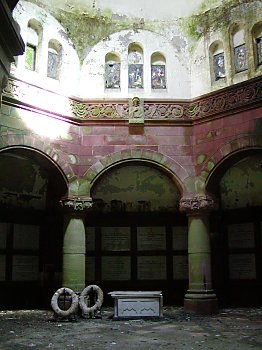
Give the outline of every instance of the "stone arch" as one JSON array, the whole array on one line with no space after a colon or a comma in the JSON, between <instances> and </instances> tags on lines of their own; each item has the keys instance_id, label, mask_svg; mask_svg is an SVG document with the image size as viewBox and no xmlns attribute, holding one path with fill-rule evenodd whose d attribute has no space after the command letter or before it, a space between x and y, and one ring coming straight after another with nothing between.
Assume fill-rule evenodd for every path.
<instances>
[{"instance_id":1,"label":"stone arch","mask_svg":"<svg viewBox=\"0 0 262 350\"><path fill-rule=\"evenodd\" d=\"M202 167L200 177L205 181L207 192L213 192L218 182L226 169L242 156L244 152L247 154L255 153L262 150L262 141L260 137L255 135L244 135L240 137L235 139L234 139L229 142L224 144L210 157L206 160Z\"/></svg>"},{"instance_id":2,"label":"stone arch","mask_svg":"<svg viewBox=\"0 0 262 350\"><path fill-rule=\"evenodd\" d=\"M70 160L68 156L59 150L55 149L51 144L46 142L46 140L41 140L32 134L28 135L19 134L17 133L8 132L0 134L0 146L1 144L0 152L9 148L26 148L30 150L35 151L41 154L46 158L50 160L59 171L62 175L66 182L66 183L70 182L74 180L75 176L70 164Z\"/></svg>"},{"instance_id":3,"label":"stone arch","mask_svg":"<svg viewBox=\"0 0 262 350\"><path fill-rule=\"evenodd\" d=\"M154 151L148 150L136 150L125 150L108 155L102 159L98 161L89 168L84 175L85 180L90 184L89 191L96 180L106 171L112 167L119 164L132 161L139 162L150 163L163 170L172 180L177 186L181 194L184 192L184 180L189 177L188 172L178 163L172 159L164 155Z\"/></svg>"}]
</instances>

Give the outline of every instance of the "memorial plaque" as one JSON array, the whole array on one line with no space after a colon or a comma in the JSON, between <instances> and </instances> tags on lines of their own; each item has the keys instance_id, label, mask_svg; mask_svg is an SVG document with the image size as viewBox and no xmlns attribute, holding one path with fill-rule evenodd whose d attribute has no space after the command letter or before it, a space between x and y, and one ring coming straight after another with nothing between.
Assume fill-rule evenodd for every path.
<instances>
[{"instance_id":1,"label":"memorial plaque","mask_svg":"<svg viewBox=\"0 0 262 350\"><path fill-rule=\"evenodd\" d=\"M8 224L6 223L0 223L0 249L5 249L6 247L7 232L8 228Z\"/></svg>"},{"instance_id":2,"label":"memorial plaque","mask_svg":"<svg viewBox=\"0 0 262 350\"><path fill-rule=\"evenodd\" d=\"M14 224L14 241L13 245L14 249L23 249L38 250L39 248L39 233L40 229L39 226L34 225L30 225Z\"/></svg>"},{"instance_id":3,"label":"memorial plaque","mask_svg":"<svg viewBox=\"0 0 262 350\"><path fill-rule=\"evenodd\" d=\"M228 244L229 248L254 248L254 227L253 223L244 223L240 224L233 224L228 226Z\"/></svg>"},{"instance_id":4,"label":"memorial plaque","mask_svg":"<svg viewBox=\"0 0 262 350\"><path fill-rule=\"evenodd\" d=\"M34 281L38 280L39 268L39 260L38 256L32 256L14 255L13 258L12 279L14 281Z\"/></svg>"},{"instance_id":5,"label":"memorial plaque","mask_svg":"<svg viewBox=\"0 0 262 350\"><path fill-rule=\"evenodd\" d=\"M174 250L187 250L188 248L188 227L186 226L177 226L172 228L173 237L172 235L173 240L173 244L172 245Z\"/></svg>"},{"instance_id":6,"label":"memorial plaque","mask_svg":"<svg viewBox=\"0 0 262 350\"><path fill-rule=\"evenodd\" d=\"M129 256L103 256L102 259L102 279L105 280L117 281L120 280L130 280L131 278L131 260Z\"/></svg>"},{"instance_id":7,"label":"memorial plaque","mask_svg":"<svg viewBox=\"0 0 262 350\"><path fill-rule=\"evenodd\" d=\"M156 250L165 250L166 248L166 231L165 227L137 227L137 247L138 251L142 251L149 250L149 251Z\"/></svg>"},{"instance_id":8,"label":"memorial plaque","mask_svg":"<svg viewBox=\"0 0 262 350\"><path fill-rule=\"evenodd\" d=\"M91 256L93 257L88 256L87 258L86 256L86 280L89 281L94 281L95 279L95 257Z\"/></svg>"},{"instance_id":9,"label":"memorial plaque","mask_svg":"<svg viewBox=\"0 0 262 350\"><path fill-rule=\"evenodd\" d=\"M95 227L86 227L86 251L94 251L95 249Z\"/></svg>"},{"instance_id":10,"label":"memorial plaque","mask_svg":"<svg viewBox=\"0 0 262 350\"><path fill-rule=\"evenodd\" d=\"M230 279L235 279L239 280L244 279L256 279L256 269L255 254L233 254L229 255L229 275Z\"/></svg>"},{"instance_id":11,"label":"memorial plaque","mask_svg":"<svg viewBox=\"0 0 262 350\"><path fill-rule=\"evenodd\" d=\"M176 280L187 280L189 272L188 271L188 256L173 256L173 279Z\"/></svg>"},{"instance_id":12,"label":"memorial plaque","mask_svg":"<svg viewBox=\"0 0 262 350\"><path fill-rule=\"evenodd\" d=\"M137 258L137 278L140 280L165 280L166 278L166 257L164 256L141 256Z\"/></svg>"},{"instance_id":13,"label":"memorial plaque","mask_svg":"<svg viewBox=\"0 0 262 350\"><path fill-rule=\"evenodd\" d=\"M6 265L6 256L4 255L0 255L0 281L5 281L5 277Z\"/></svg>"},{"instance_id":14,"label":"memorial plaque","mask_svg":"<svg viewBox=\"0 0 262 350\"><path fill-rule=\"evenodd\" d=\"M131 243L130 242L130 227L103 227L101 228L102 238L102 250L109 251L129 251Z\"/></svg>"}]
</instances>

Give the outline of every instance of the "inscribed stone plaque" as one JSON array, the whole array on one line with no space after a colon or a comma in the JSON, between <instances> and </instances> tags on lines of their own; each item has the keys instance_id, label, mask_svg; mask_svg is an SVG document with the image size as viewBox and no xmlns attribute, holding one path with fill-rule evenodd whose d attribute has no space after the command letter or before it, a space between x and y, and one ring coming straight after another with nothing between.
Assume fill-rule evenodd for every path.
<instances>
[{"instance_id":1,"label":"inscribed stone plaque","mask_svg":"<svg viewBox=\"0 0 262 350\"><path fill-rule=\"evenodd\" d=\"M6 256L4 255L0 255L0 281L4 281L5 279L6 262Z\"/></svg>"},{"instance_id":2,"label":"inscribed stone plaque","mask_svg":"<svg viewBox=\"0 0 262 350\"><path fill-rule=\"evenodd\" d=\"M130 280L131 276L131 261L129 256L103 256L102 259L102 279L105 280L111 280L115 281L122 280Z\"/></svg>"},{"instance_id":3,"label":"inscribed stone plaque","mask_svg":"<svg viewBox=\"0 0 262 350\"><path fill-rule=\"evenodd\" d=\"M188 248L188 230L187 226L177 226L172 228L173 237L172 235L173 240L173 244L172 245L174 250L187 250Z\"/></svg>"},{"instance_id":4,"label":"inscribed stone plaque","mask_svg":"<svg viewBox=\"0 0 262 350\"><path fill-rule=\"evenodd\" d=\"M39 248L39 226L34 225L30 225L14 224L14 243L13 245L14 249L23 249L38 250Z\"/></svg>"},{"instance_id":5,"label":"inscribed stone plaque","mask_svg":"<svg viewBox=\"0 0 262 350\"><path fill-rule=\"evenodd\" d=\"M13 257L12 278L13 281L33 281L38 280L39 260L38 256L32 256L14 255Z\"/></svg>"},{"instance_id":6,"label":"inscribed stone plaque","mask_svg":"<svg viewBox=\"0 0 262 350\"><path fill-rule=\"evenodd\" d=\"M86 230L86 249L87 251L91 251L95 250L95 227L87 227L85 228Z\"/></svg>"},{"instance_id":7,"label":"inscribed stone plaque","mask_svg":"<svg viewBox=\"0 0 262 350\"><path fill-rule=\"evenodd\" d=\"M230 279L235 279L239 280L244 279L256 279L256 269L255 254L234 254L229 255L229 275Z\"/></svg>"},{"instance_id":8,"label":"inscribed stone plaque","mask_svg":"<svg viewBox=\"0 0 262 350\"><path fill-rule=\"evenodd\" d=\"M92 257L88 256L87 258L86 256L86 280L89 281L94 281L95 279L95 257L91 256Z\"/></svg>"},{"instance_id":9,"label":"inscribed stone plaque","mask_svg":"<svg viewBox=\"0 0 262 350\"><path fill-rule=\"evenodd\" d=\"M251 223L233 224L228 226L228 244L229 248L253 248L254 246L254 228L253 223L249 222Z\"/></svg>"},{"instance_id":10,"label":"inscribed stone plaque","mask_svg":"<svg viewBox=\"0 0 262 350\"><path fill-rule=\"evenodd\" d=\"M102 250L109 251L129 251L130 249L130 227L103 227L101 228L102 238Z\"/></svg>"},{"instance_id":11,"label":"inscribed stone plaque","mask_svg":"<svg viewBox=\"0 0 262 350\"><path fill-rule=\"evenodd\" d=\"M173 256L173 279L178 280L187 280L188 278L188 256Z\"/></svg>"},{"instance_id":12,"label":"inscribed stone plaque","mask_svg":"<svg viewBox=\"0 0 262 350\"><path fill-rule=\"evenodd\" d=\"M139 251L152 250L165 250L166 248L166 236L165 227L158 227L154 226L156 227L137 227L137 247Z\"/></svg>"},{"instance_id":13,"label":"inscribed stone plaque","mask_svg":"<svg viewBox=\"0 0 262 350\"><path fill-rule=\"evenodd\" d=\"M166 257L164 256L141 256L137 258L137 278L140 280L165 280L166 278Z\"/></svg>"},{"instance_id":14,"label":"inscribed stone plaque","mask_svg":"<svg viewBox=\"0 0 262 350\"><path fill-rule=\"evenodd\" d=\"M8 224L6 223L0 223L0 249L5 249L6 247L6 242L7 234Z\"/></svg>"}]
</instances>

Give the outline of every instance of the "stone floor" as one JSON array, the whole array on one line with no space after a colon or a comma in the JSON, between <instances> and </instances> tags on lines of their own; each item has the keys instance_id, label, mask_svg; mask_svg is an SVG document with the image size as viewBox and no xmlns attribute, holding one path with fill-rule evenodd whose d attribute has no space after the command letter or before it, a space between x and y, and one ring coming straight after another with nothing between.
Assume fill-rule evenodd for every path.
<instances>
[{"instance_id":1,"label":"stone floor","mask_svg":"<svg viewBox=\"0 0 262 350\"><path fill-rule=\"evenodd\" d=\"M113 309L105 307L102 311L102 318L84 320L80 317L77 321L71 322L52 321L52 312L39 310L0 311L0 350L12 349L20 350L25 349L95 349L119 349L123 350L136 349L152 350L156 349L189 350L193 349L236 350L262 349L262 308L251 308L221 309L219 314L211 316L203 316L187 314L182 308L164 308L164 318L156 320L112 320Z\"/></svg>"}]
</instances>

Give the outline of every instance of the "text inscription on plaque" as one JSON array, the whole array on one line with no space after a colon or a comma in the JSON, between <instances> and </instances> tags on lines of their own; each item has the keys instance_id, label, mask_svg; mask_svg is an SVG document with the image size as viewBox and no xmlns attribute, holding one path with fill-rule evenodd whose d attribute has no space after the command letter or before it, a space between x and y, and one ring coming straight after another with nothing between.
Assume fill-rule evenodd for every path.
<instances>
[{"instance_id":1,"label":"text inscription on plaque","mask_svg":"<svg viewBox=\"0 0 262 350\"><path fill-rule=\"evenodd\" d=\"M115 281L124 280L130 280L131 278L131 260L129 256L103 256L102 259L102 279L105 280L111 280Z\"/></svg>"},{"instance_id":2,"label":"text inscription on plaque","mask_svg":"<svg viewBox=\"0 0 262 350\"><path fill-rule=\"evenodd\" d=\"M137 230L137 247L139 251L152 250L165 250L166 248L166 234L165 227L138 227Z\"/></svg>"},{"instance_id":3,"label":"text inscription on plaque","mask_svg":"<svg viewBox=\"0 0 262 350\"><path fill-rule=\"evenodd\" d=\"M101 229L102 241L102 250L107 251L129 251L130 249L130 227L102 227Z\"/></svg>"},{"instance_id":4,"label":"text inscription on plaque","mask_svg":"<svg viewBox=\"0 0 262 350\"><path fill-rule=\"evenodd\" d=\"M187 250L188 246L188 228L185 226L175 226L177 227L172 227L173 237L173 249L176 250Z\"/></svg>"},{"instance_id":5,"label":"text inscription on plaque","mask_svg":"<svg viewBox=\"0 0 262 350\"><path fill-rule=\"evenodd\" d=\"M256 279L256 269L255 254L248 253L244 254L245 253L241 254L233 254L229 255L229 275L230 279L235 279L239 280L244 279Z\"/></svg>"},{"instance_id":6,"label":"text inscription on plaque","mask_svg":"<svg viewBox=\"0 0 262 350\"><path fill-rule=\"evenodd\" d=\"M187 280L188 278L188 256L184 256L181 255L177 256L173 256L173 279L176 280Z\"/></svg>"},{"instance_id":7,"label":"text inscription on plaque","mask_svg":"<svg viewBox=\"0 0 262 350\"><path fill-rule=\"evenodd\" d=\"M137 278L140 280L165 280L166 278L166 257L164 256L139 256L137 259Z\"/></svg>"},{"instance_id":8,"label":"text inscription on plaque","mask_svg":"<svg viewBox=\"0 0 262 350\"><path fill-rule=\"evenodd\" d=\"M253 223L243 223L239 224L233 224L228 226L228 244L229 248L253 248L255 243L254 242L254 228Z\"/></svg>"}]
</instances>

